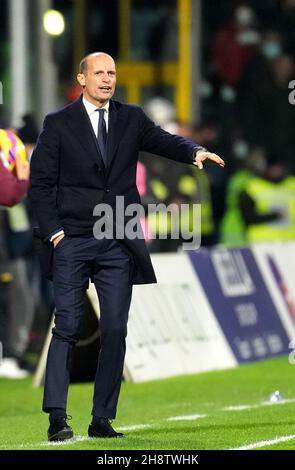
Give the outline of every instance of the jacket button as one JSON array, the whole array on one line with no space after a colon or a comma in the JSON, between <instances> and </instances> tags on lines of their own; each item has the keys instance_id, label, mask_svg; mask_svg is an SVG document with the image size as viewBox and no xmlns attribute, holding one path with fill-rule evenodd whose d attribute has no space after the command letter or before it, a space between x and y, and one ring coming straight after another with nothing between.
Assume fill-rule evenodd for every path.
<instances>
[{"instance_id":1,"label":"jacket button","mask_svg":"<svg viewBox=\"0 0 295 470\"><path fill-rule=\"evenodd\" d=\"M105 190L107 194L108 193L110 192L110 188L106 188Z\"/></svg>"}]
</instances>

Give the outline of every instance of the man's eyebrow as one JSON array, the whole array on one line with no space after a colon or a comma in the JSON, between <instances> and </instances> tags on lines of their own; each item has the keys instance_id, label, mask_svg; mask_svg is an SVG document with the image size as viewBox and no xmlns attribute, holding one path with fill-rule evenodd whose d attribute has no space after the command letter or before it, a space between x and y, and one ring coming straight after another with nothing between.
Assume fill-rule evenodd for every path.
<instances>
[{"instance_id":1,"label":"man's eyebrow","mask_svg":"<svg viewBox=\"0 0 295 470\"><path fill-rule=\"evenodd\" d=\"M98 69L93 71L95 72L93 73L99 73L104 72L104 70ZM107 69L107 73L111 73L109 72L113 73L116 73L116 70L112 69L108 70Z\"/></svg>"}]
</instances>

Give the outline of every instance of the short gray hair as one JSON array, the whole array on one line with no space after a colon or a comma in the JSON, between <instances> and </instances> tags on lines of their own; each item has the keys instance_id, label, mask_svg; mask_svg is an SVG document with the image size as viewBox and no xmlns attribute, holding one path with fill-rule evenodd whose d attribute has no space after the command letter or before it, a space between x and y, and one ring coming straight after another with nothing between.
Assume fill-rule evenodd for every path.
<instances>
[{"instance_id":1,"label":"short gray hair","mask_svg":"<svg viewBox=\"0 0 295 470\"><path fill-rule=\"evenodd\" d=\"M80 61L79 68L79 73L86 75L87 74L88 64L88 58L92 56L103 55L105 55L109 57L113 60L114 60L110 55L104 52L95 52L87 55Z\"/></svg>"},{"instance_id":2,"label":"short gray hair","mask_svg":"<svg viewBox=\"0 0 295 470\"><path fill-rule=\"evenodd\" d=\"M79 73L86 75L87 73L88 63L87 65L88 56L86 56L80 61L79 68Z\"/></svg>"}]
</instances>

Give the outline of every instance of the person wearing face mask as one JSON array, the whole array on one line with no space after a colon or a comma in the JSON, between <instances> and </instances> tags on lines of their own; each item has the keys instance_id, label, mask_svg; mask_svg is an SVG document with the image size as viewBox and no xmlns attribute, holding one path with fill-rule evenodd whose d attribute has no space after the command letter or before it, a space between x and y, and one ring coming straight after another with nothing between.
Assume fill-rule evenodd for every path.
<instances>
[{"instance_id":1,"label":"person wearing face mask","mask_svg":"<svg viewBox=\"0 0 295 470\"><path fill-rule=\"evenodd\" d=\"M251 71L245 78L243 87L239 89L240 105L240 113L239 120L242 126L244 136L251 144L262 146L269 153L281 154L281 159L292 162L295 150L295 136L294 132L295 118L295 106L292 106L289 101L289 83L294 77L294 62L291 56L283 53L276 57L274 53L276 48L273 43L271 47L268 42L268 54L271 50L272 59L267 59L264 57L263 61L253 64Z\"/></svg>"},{"instance_id":2,"label":"person wearing face mask","mask_svg":"<svg viewBox=\"0 0 295 470\"><path fill-rule=\"evenodd\" d=\"M233 20L226 24L216 35L213 45L213 53L212 58L213 66L217 75L220 79L223 85L229 86L235 89L237 88L247 65L255 56L257 52L257 45L259 41L259 35L255 26L256 19L255 14L248 4L238 6L234 12Z\"/></svg>"},{"instance_id":3,"label":"person wearing face mask","mask_svg":"<svg viewBox=\"0 0 295 470\"><path fill-rule=\"evenodd\" d=\"M282 38L280 34L277 30L267 30L262 33L259 43L258 53L250 60L245 68L243 76L240 82L238 91L240 100L243 101L243 97L246 101L248 100L247 93L251 92L257 81L266 81L270 80L273 61L279 58L283 54Z\"/></svg>"},{"instance_id":4,"label":"person wearing face mask","mask_svg":"<svg viewBox=\"0 0 295 470\"><path fill-rule=\"evenodd\" d=\"M264 147L266 143L257 141L255 137L256 135L256 120L253 120L253 110L255 107L255 102L256 98L253 97L260 85L266 86L265 90L272 79L272 63L276 58L280 56L282 47L281 44L282 40L278 31L271 30L267 30L262 33L257 54L248 62L241 79L237 91L237 100L239 104L238 119L241 123L245 134L246 140L251 143L260 145ZM257 134L261 134L258 130Z\"/></svg>"},{"instance_id":5,"label":"person wearing face mask","mask_svg":"<svg viewBox=\"0 0 295 470\"><path fill-rule=\"evenodd\" d=\"M260 47L262 56L268 61L271 61L276 59L281 56L282 52L283 52L282 43L281 37L279 33L275 31L269 31L264 34L262 38L261 45Z\"/></svg>"}]
</instances>

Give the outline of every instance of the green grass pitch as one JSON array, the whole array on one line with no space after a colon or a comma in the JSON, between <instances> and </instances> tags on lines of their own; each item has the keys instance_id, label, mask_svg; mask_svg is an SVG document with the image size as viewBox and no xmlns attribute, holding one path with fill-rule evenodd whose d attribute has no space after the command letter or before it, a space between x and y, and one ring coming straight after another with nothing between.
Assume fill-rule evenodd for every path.
<instances>
[{"instance_id":1,"label":"green grass pitch","mask_svg":"<svg viewBox=\"0 0 295 470\"><path fill-rule=\"evenodd\" d=\"M235 369L185 376L139 384L123 383L119 404L117 418L113 424L116 429L124 429L125 438L115 440L99 439L88 439L87 432L90 416L92 393L92 384L79 384L70 386L68 412L73 418L70 423L76 435L73 440L57 445L48 443L46 435L48 424L48 417L40 411L42 396L42 389L33 389L31 379L17 381L0 379L0 450L9 449L33 449L134 450L171 450L233 449L261 442L259 449L295 449L295 366L290 365L286 356L280 358L242 366ZM285 398L285 402L274 404L267 403L269 395L278 389ZM287 441L273 441L288 435Z\"/></svg>"}]
</instances>

